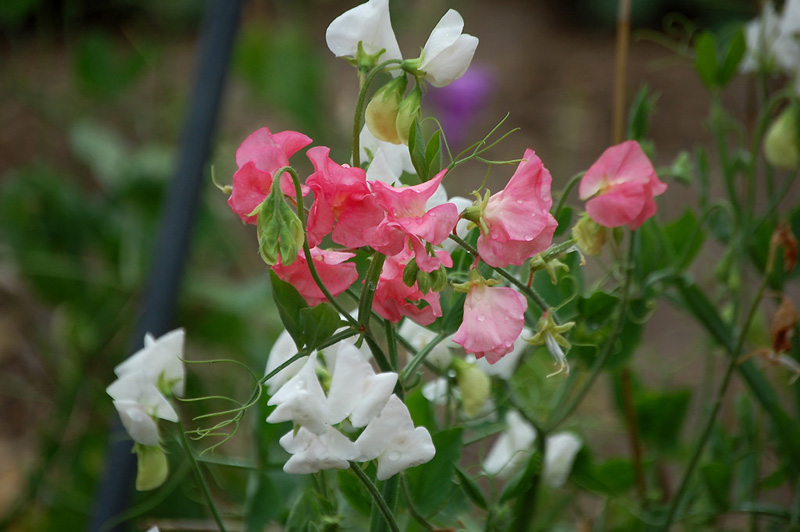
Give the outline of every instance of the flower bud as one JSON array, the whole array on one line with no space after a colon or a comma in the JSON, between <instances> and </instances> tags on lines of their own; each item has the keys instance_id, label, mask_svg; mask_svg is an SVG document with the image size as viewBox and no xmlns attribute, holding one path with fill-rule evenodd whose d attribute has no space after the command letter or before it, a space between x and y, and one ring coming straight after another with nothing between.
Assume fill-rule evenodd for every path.
<instances>
[{"instance_id":1,"label":"flower bud","mask_svg":"<svg viewBox=\"0 0 800 532\"><path fill-rule=\"evenodd\" d=\"M438 292L444 289L447 285L447 273L445 267L441 264L439 268L430 273L431 281L431 291Z\"/></svg>"},{"instance_id":2,"label":"flower bud","mask_svg":"<svg viewBox=\"0 0 800 532\"><path fill-rule=\"evenodd\" d=\"M418 272L420 271L415 258L413 258L405 265L402 276L402 280L405 285L409 287L413 287L417 279Z\"/></svg>"},{"instance_id":3,"label":"flower bud","mask_svg":"<svg viewBox=\"0 0 800 532\"><path fill-rule=\"evenodd\" d=\"M268 196L257 210L257 230L259 241L259 251L263 260L270 266L275 266L280 258L283 265L287 266L293 263L305 240L305 236L302 223L297 214L285 201L279 186L273 186Z\"/></svg>"},{"instance_id":4,"label":"flower bud","mask_svg":"<svg viewBox=\"0 0 800 532\"><path fill-rule=\"evenodd\" d=\"M420 87L417 85L406 98L402 100L399 107L396 122L396 132L403 144L408 144L410 129L414 123L421 115L421 105L422 93Z\"/></svg>"},{"instance_id":5,"label":"flower bud","mask_svg":"<svg viewBox=\"0 0 800 532\"><path fill-rule=\"evenodd\" d=\"M134 451L137 455L138 465L136 483L136 489L140 491L147 491L155 489L161 486L166 480L168 473L168 463L164 452L159 446L147 446L138 444L134 446Z\"/></svg>"},{"instance_id":6,"label":"flower bud","mask_svg":"<svg viewBox=\"0 0 800 532\"><path fill-rule=\"evenodd\" d=\"M796 169L800 164L800 139L798 135L798 122L800 122L800 105L795 104L788 107L769 127L764 138L764 151L766 160L775 167L789 170Z\"/></svg>"},{"instance_id":7,"label":"flower bud","mask_svg":"<svg viewBox=\"0 0 800 532\"><path fill-rule=\"evenodd\" d=\"M372 98L366 109L365 118L366 124L372 134L379 140L395 144L401 144L402 140L398 135L396 125L400 103L403 99L407 83L407 78L404 74L380 88Z\"/></svg>"},{"instance_id":8,"label":"flower bud","mask_svg":"<svg viewBox=\"0 0 800 532\"><path fill-rule=\"evenodd\" d=\"M456 371L456 379L461 393L462 401L462 407L465 415L469 418L474 418L480 413L489 397L491 389L491 382L489 377L475 365L466 362L457 358L453 358L453 366Z\"/></svg>"},{"instance_id":9,"label":"flower bud","mask_svg":"<svg viewBox=\"0 0 800 532\"><path fill-rule=\"evenodd\" d=\"M572 229L573 238L577 240L576 244L582 253L592 256L599 255L601 252L606 240L606 228L600 225L590 218L587 213L585 214Z\"/></svg>"}]
</instances>

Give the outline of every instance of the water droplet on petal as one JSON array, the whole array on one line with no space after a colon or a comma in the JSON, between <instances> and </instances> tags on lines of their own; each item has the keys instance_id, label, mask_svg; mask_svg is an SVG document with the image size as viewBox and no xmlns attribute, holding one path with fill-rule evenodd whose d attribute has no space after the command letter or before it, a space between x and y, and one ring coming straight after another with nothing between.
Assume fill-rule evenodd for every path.
<instances>
[{"instance_id":1,"label":"water droplet on petal","mask_svg":"<svg viewBox=\"0 0 800 532\"><path fill-rule=\"evenodd\" d=\"M535 237L533 235L528 233L529 234L525 234L524 237L525 240L531 240Z\"/></svg>"},{"instance_id":2,"label":"water droplet on petal","mask_svg":"<svg viewBox=\"0 0 800 532\"><path fill-rule=\"evenodd\" d=\"M524 203L522 199L517 199L516 202L518 204L522 204Z\"/></svg>"},{"instance_id":3,"label":"water droplet on petal","mask_svg":"<svg viewBox=\"0 0 800 532\"><path fill-rule=\"evenodd\" d=\"M481 322L485 321L486 317L484 315L480 315L477 317L477 321Z\"/></svg>"}]
</instances>

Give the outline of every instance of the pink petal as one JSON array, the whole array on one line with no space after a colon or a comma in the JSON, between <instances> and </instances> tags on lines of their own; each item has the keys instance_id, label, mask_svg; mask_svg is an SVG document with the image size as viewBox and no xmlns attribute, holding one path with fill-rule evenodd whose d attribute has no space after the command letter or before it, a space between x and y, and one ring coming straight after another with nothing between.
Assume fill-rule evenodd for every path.
<instances>
[{"instance_id":1,"label":"pink petal","mask_svg":"<svg viewBox=\"0 0 800 532\"><path fill-rule=\"evenodd\" d=\"M586 204L586 211L595 222L606 227L619 227L630 223L637 219L644 209L647 199L647 187L641 183L633 182L616 184L606 193L590 199Z\"/></svg>"},{"instance_id":2,"label":"pink petal","mask_svg":"<svg viewBox=\"0 0 800 532\"><path fill-rule=\"evenodd\" d=\"M258 170L254 162L249 162L234 173L232 191L227 203L236 214L246 223L255 224L257 217L250 215L266 198L271 188L272 178L268 173Z\"/></svg>"}]
</instances>

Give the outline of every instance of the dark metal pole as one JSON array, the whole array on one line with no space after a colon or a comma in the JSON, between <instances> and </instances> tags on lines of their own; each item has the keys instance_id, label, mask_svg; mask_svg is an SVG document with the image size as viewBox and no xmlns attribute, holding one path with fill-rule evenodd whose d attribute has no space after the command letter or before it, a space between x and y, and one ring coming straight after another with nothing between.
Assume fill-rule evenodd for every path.
<instances>
[{"instance_id":1,"label":"dark metal pole","mask_svg":"<svg viewBox=\"0 0 800 532\"><path fill-rule=\"evenodd\" d=\"M211 0L205 14L196 58L197 64L193 89L182 132L178 164L163 206L159 231L153 252L147 286L139 315L130 344L130 353L142 346L145 332L158 336L168 331L171 327L199 202L201 190L225 80L239 22L242 0ZM115 415L111 431L104 475L96 495L88 531L98 532L104 524L127 509L136 472L136 459L131 452L132 442L126 437L120 422ZM124 529L121 523L107 530L111 532L118 532Z\"/></svg>"}]
</instances>

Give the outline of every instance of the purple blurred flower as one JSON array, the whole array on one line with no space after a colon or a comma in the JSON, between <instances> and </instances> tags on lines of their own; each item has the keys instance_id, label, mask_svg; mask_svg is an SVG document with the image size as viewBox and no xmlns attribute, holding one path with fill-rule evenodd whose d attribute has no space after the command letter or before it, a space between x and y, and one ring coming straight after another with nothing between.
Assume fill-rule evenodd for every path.
<instances>
[{"instance_id":1,"label":"purple blurred flower","mask_svg":"<svg viewBox=\"0 0 800 532\"><path fill-rule=\"evenodd\" d=\"M449 85L441 88L431 87L428 93L429 100L437 107L439 117L449 144L456 147L461 146L466 139L465 134L480 112L486 105L493 90L493 78L488 68L472 65L464 75Z\"/></svg>"}]
</instances>

